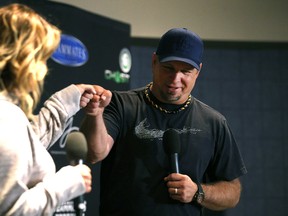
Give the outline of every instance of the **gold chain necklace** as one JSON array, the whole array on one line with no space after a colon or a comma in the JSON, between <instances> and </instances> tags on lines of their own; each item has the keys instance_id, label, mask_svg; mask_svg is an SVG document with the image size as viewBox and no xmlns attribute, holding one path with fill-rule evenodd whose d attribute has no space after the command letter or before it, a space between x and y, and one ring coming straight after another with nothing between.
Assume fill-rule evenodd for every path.
<instances>
[{"instance_id":1,"label":"gold chain necklace","mask_svg":"<svg viewBox=\"0 0 288 216\"><path fill-rule=\"evenodd\" d=\"M149 92L148 91L153 84L152 82L150 83L146 86L146 87L144 92L147 99L152 105L154 107L157 109L158 109L162 112L166 113L167 114L175 114L186 109L189 105L191 102L191 96L190 94L187 100L183 106L176 110L170 111L171 110L167 110L159 106L159 105L152 101L149 95Z\"/></svg>"}]
</instances>

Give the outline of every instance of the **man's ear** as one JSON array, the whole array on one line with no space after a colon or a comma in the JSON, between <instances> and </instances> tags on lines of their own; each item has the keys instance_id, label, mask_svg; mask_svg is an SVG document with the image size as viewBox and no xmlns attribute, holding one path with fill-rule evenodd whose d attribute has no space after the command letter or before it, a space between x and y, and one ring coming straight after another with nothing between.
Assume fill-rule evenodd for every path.
<instances>
[{"instance_id":1,"label":"man's ear","mask_svg":"<svg viewBox=\"0 0 288 216\"><path fill-rule=\"evenodd\" d=\"M200 72L202 68L202 64L201 62L199 66L200 66L199 72Z\"/></svg>"},{"instance_id":2,"label":"man's ear","mask_svg":"<svg viewBox=\"0 0 288 216\"><path fill-rule=\"evenodd\" d=\"M153 65L158 61L158 57L156 53L154 52L152 55L152 65Z\"/></svg>"},{"instance_id":3,"label":"man's ear","mask_svg":"<svg viewBox=\"0 0 288 216\"><path fill-rule=\"evenodd\" d=\"M155 52L152 54L152 62L151 60L152 67L152 71L154 71L154 68L157 63L158 59L158 57Z\"/></svg>"}]
</instances>

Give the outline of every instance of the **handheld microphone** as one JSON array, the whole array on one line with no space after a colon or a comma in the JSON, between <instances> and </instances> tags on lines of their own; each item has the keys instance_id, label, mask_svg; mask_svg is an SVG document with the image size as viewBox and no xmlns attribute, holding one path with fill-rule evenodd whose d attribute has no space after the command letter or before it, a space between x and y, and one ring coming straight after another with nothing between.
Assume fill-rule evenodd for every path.
<instances>
[{"instance_id":1,"label":"handheld microphone","mask_svg":"<svg viewBox=\"0 0 288 216\"><path fill-rule=\"evenodd\" d=\"M82 164L85 159L86 161L88 149L86 139L82 132L76 131L74 131L67 135L66 143L65 147L68 160L69 160L71 165L75 165ZM83 216L85 211L86 211L86 203L84 199L84 195L80 195L80 196L74 199L74 209L76 213L77 216Z\"/></svg>"},{"instance_id":2,"label":"handheld microphone","mask_svg":"<svg viewBox=\"0 0 288 216\"><path fill-rule=\"evenodd\" d=\"M169 129L165 131L163 135L163 142L164 150L167 155L168 156L170 161L171 171L173 173L179 173L178 155L180 152L180 142L178 134L176 130L174 129Z\"/></svg>"}]
</instances>

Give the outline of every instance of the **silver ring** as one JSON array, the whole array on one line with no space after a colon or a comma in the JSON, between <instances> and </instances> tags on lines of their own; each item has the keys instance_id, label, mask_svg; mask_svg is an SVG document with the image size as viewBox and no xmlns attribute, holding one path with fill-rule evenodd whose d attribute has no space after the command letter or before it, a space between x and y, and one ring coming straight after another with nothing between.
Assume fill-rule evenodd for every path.
<instances>
[{"instance_id":1,"label":"silver ring","mask_svg":"<svg viewBox=\"0 0 288 216\"><path fill-rule=\"evenodd\" d=\"M177 194L178 190L178 188L175 188L175 194Z\"/></svg>"}]
</instances>

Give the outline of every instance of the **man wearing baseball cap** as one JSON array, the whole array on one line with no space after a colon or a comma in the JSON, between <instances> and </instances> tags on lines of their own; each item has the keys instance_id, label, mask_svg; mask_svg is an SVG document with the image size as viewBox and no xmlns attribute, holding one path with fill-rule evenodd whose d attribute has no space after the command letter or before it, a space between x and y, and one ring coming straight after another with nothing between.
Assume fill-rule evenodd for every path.
<instances>
[{"instance_id":1,"label":"man wearing baseball cap","mask_svg":"<svg viewBox=\"0 0 288 216\"><path fill-rule=\"evenodd\" d=\"M239 149L225 117L215 110L197 99L191 94L198 76L202 67L203 43L200 37L195 33L184 28L174 28L165 33L161 38L156 51L152 57L152 65L153 81L142 88L123 92L113 91L111 100L107 98L102 104L98 97L86 107L86 116L81 129L87 137L89 148L89 159L93 164L101 160L101 183L100 216L114 215L119 216L185 216L198 216L202 214L202 209L222 210L236 206L239 202L241 191L241 184L239 178L247 172ZM97 86L96 92L101 92L101 87Z\"/></svg>"}]
</instances>

